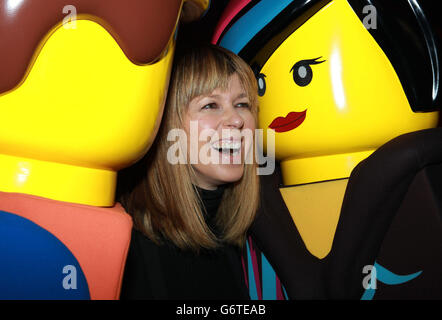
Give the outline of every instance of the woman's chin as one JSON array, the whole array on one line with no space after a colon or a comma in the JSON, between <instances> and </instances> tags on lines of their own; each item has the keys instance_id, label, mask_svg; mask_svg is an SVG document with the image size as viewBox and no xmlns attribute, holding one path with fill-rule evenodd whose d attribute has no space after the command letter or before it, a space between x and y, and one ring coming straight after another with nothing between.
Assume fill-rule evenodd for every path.
<instances>
[{"instance_id":1,"label":"woman's chin","mask_svg":"<svg viewBox=\"0 0 442 320\"><path fill-rule=\"evenodd\" d=\"M231 165L220 165L224 167L220 168L218 173L217 171L217 175L219 180L224 182L225 183L232 183L240 180L242 177L244 173L244 166L239 164L240 165L229 164Z\"/></svg>"},{"instance_id":2,"label":"woman's chin","mask_svg":"<svg viewBox=\"0 0 442 320\"><path fill-rule=\"evenodd\" d=\"M197 181L199 185L212 185L216 186L229 183L233 183L239 181L242 177L244 173L244 165L240 164L217 164L219 165L207 166L203 166L193 165L195 170L197 174Z\"/></svg>"}]
</instances>

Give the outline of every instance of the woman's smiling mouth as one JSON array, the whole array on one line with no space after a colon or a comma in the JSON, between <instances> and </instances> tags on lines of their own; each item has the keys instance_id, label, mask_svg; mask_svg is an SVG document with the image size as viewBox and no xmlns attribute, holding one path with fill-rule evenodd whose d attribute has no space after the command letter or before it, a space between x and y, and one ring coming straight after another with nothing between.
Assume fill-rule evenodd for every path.
<instances>
[{"instance_id":1,"label":"woman's smiling mouth","mask_svg":"<svg viewBox=\"0 0 442 320\"><path fill-rule=\"evenodd\" d=\"M214 149L220 153L229 154L238 154L242 146L242 142L239 138L239 140L229 139L222 139L224 140L219 140L214 143L210 146Z\"/></svg>"},{"instance_id":2,"label":"woman's smiling mouth","mask_svg":"<svg viewBox=\"0 0 442 320\"><path fill-rule=\"evenodd\" d=\"M294 129L301 125L304 121L306 117L306 111L308 110L305 110L301 112L291 112L285 117L278 117L273 120L269 126L269 128L274 129L276 133L286 132Z\"/></svg>"}]
</instances>

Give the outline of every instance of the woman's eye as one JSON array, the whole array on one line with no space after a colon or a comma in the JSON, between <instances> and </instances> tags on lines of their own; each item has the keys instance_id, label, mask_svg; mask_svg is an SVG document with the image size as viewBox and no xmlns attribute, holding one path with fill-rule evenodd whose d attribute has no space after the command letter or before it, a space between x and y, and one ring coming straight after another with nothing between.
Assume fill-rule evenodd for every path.
<instances>
[{"instance_id":1,"label":"woman's eye","mask_svg":"<svg viewBox=\"0 0 442 320\"><path fill-rule=\"evenodd\" d=\"M321 57L319 57L315 59L303 60L299 61L294 65L290 71L293 72L293 79L295 83L299 86L303 87L306 86L311 83L311 82L313 78L313 73L312 69L310 65L317 64L324 62L325 62L325 60L321 61L316 61Z\"/></svg>"},{"instance_id":2,"label":"woman's eye","mask_svg":"<svg viewBox=\"0 0 442 320\"><path fill-rule=\"evenodd\" d=\"M250 107L249 103L240 103L235 106L242 108L246 108L249 109Z\"/></svg>"},{"instance_id":3,"label":"woman's eye","mask_svg":"<svg viewBox=\"0 0 442 320\"><path fill-rule=\"evenodd\" d=\"M201 109L203 110L216 109L217 107L218 106L214 103L209 103L211 104L208 104L202 107Z\"/></svg>"},{"instance_id":4,"label":"woman's eye","mask_svg":"<svg viewBox=\"0 0 442 320\"><path fill-rule=\"evenodd\" d=\"M258 91L258 95L260 96L263 96L265 94L266 88L265 74L261 73L257 76Z\"/></svg>"}]
</instances>

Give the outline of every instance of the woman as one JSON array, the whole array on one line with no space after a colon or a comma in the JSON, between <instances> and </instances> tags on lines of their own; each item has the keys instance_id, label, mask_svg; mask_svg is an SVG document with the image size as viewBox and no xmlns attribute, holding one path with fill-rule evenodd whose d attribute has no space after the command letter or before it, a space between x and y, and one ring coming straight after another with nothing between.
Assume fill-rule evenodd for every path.
<instances>
[{"instance_id":1,"label":"woman","mask_svg":"<svg viewBox=\"0 0 442 320\"><path fill-rule=\"evenodd\" d=\"M134 228L125 271L121 297L128 299L249 299L241 264L240 250L245 242L246 232L253 220L258 206L259 184L254 160L250 165L245 159L252 151L246 133L255 131L257 115L257 90L255 77L249 66L234 54L224 49L213 46L190 50L175 62L163 120L153 147L145 160L132 169L142 176L133 188L123 194L120 200L127 211L133 216ZM178 144L171 138L177 130L185 135ZM180 161L175 161L177 155Z\"/></svg>"}]
</instances>

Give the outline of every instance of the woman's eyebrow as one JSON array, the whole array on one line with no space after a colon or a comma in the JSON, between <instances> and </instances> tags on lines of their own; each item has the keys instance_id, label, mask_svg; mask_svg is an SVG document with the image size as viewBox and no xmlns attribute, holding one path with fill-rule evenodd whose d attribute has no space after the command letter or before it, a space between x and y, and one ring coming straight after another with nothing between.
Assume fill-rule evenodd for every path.
<instances>
[{"instance_id":1,"label":"woman's eyebrow","mask_svg":"<svg viewBox=\"0 0 442 320\"><path fill-rule=\"evenodd\" d=\"M244 92L241 93L237 96L236 97L234 100L236 100L244 98L248 98L248 94Z\"/></svg>"},{"instance_id":2,"label":"woman's eyebrow","mask_svg":"<svg viewBox=\"0 0 442 320\"><path fill-rule=\"evenodd\" d=\"M203 95L197 98L197 100L198 102L202 100L207 98L208 99L216 99L220 97L220 95L216 94L211 94L207 95Z\"/></svg>"},{"instance_id":3,"label":"woman's eyebrow","mask_svg":"<svg viewBox=\"0 0 442 320\"><path fill-rule=\"evenodd\" d=\"M198 100L195 101L199 102L202 101L202 100L207 98L208 99L217 99L221 98L221 95L217 94L212 94L208 95L203 95L196 99ZM244 98L248 98L248 96L246 92L243 92L239 94L233 99L236 100Z\"/></svg>"}]
</instances>

